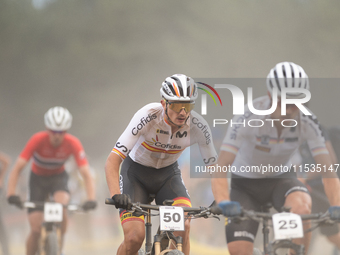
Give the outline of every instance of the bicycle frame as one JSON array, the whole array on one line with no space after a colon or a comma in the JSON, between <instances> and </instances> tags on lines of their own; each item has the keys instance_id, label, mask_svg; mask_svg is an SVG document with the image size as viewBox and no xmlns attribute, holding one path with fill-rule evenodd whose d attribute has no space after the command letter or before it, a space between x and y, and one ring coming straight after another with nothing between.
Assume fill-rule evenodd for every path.
<instances>
[{"instance_id":1,"label":"bicycle frame","mask_svg":"<svg viewBox=\"0 0 340 255\"><path fill-rule=\"evenodd\" d=\"M44 215L44 219L41 226L41 234L39 242L38 255L60 255L61 251L61 244L62 240L61 235L61 220L54 220L53 217L48 219L47 220L46 215ZM79 206L75 205L69 205L63 206L57 203L46 201L48 202L24 202L23 205L26 208L36 208L45 209L46 204L55 204L60 205L61 208L65 208L70 211L77 211L81 210ZM60 213L63 214L63 209Z\"/></svg>"},{"instance_id":2,"label":"bicycle frame","mask_svg":"<svg viewBox=\"0 0 340 255\"><path fill-rule=\"evenodd\" d=\"M160 210L160 205L142 204L138 203L131 203L132 211L143 213L145 216L145 228L146 232L145 239L145 255L162 255L167 253L172 254L172 251L176 250L178 253L175 254L183 254L182 249L183 241L181 236L174 236L173 230L165 230L161 231L159 226L157 233L154 237L154 241L152 244L152 240L151 227L152 227L151 220L151 210ZM219 219L216 215L221 214L221 212L213 212L211 207L208 208L206 207L193 208L189 207L182 207L184 212L186 212L189 214L184 218L188 217L197 218L203 217L205 218L214 217ZM115 205L115 201L110 198L105 199L105 203L111 205ZM164 205L168 206L173 204L173 200L164 200ZM162 240L168 240L168 248L164 248L162 244ZM171 240L176 241L175 250L172 246L170 249ZM142 250L140 249L138 253L139 255ZM154 247L154 250L151 248Z\"/></svg>"},{"instance_id":3,"label":"bicycle frame","mask_svg":"<svg viewBox=\"0 0 340 255\"><path fill-rule=\"evenodd\" d=\"M263 244L264 254L267 255L274 255L277 249L283 248L292 249L296 251L296 255L304 255L305 250L303 245L299 245L294 243L290 240L279 240L271 242L270 241L269 235L270 231L270 227L269 224L270 218L264 218L262 223L263 227L262 226L263 240Z\"/></svg>"},{"instance_id":4,"label":"bicycle frame","mask_svg":"<svg viewBox=\"0 0 340 255\"><path fill-rule=\"evenodd\" d=\"M252 211L244 210L241 216L234 217L236 221L243 220L254 220L262 223L263 227L262 226L263 240L263 249L265 255L277 255L276 251L281 248L285 249L285 248L294 250L296 253L296 255L304 255L305 251L304 245L297 244L293 243L292 239L283 239L272 241L270 241L269 235L271 227L269 223L272 219L273 214L269 212L271 205L269 204L264 206L262 212L256 212ZM301 220L314 220L318 225L309 229L304 231L305 233L311 231L317 227L321 224L335 222L330 220L329 216L325 213L320 213L317 214L300 215ZM289 208L283 208L283 212L289 212Z\"/></svg>"},{"instance_id":5,"label":"bicycle frame","mask_svg":"<svg viewBox=\"0 0 340 255\"><path fill-rule=\"evenodd\" d=\"M159 227L157 233L154 237L154 255L158 255L162 252L172 251L171 250L173 249L162 250L161 247L161 241L166 239L168 238L176 241L176 249L180 251L182 251L182 246L183 242L181 236L177 236L177 237L173 235L173 231L160 231ZM148 255L152 253L152 249L153 245L152 240L152 232L151 213L151 209L147 209L147 215L145 215L145 254ZM173 202L173 200L167 200L163 202L166 205L171 205ZM153 200L153 196L150 196L149 200L151 201Z\"/></svg>"}]
</instances>

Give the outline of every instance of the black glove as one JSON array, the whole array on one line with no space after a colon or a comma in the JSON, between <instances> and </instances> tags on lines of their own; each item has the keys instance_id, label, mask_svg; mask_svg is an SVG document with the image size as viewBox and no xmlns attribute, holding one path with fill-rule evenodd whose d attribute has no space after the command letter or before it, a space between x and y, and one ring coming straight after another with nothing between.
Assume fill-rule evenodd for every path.
<instances>
[{"instance_id":1,"label":"black glove","mask_svg":"<svg viewBox=\"0 0 340 255\"><path fill-rule=\"evenodd\" d=\"M111 198L114 200L115 206L117 209L120 208L130 210L132 206L132 203L129 195L127 194L116 194Z\"/></svg>"},{"instance_id":2,"label":"black glove","mask_svg":"<svg viewBox=\"0 0 340 255\"><path fill-rule=\"evenodd\" d=\"M19 196L15 195L10 195L12 196L9 196L7 200L8 200L8 203L16 206L21 209L23 209L23 205L21 200Z\"/></svg>"},{"instance_id":3,"label":"black glove","mask_svg":"<svg viewBox=\"0 0 340 255\"><path fill-rule=\"evenodd\" d=\"M330 206L332 207L328 207L330 208L328 209L331 220L335 220L339 221L340 219L340 206Z\"/></svg>"},{"instance_id":4,"label":"black glove","mask_svg":"<svg viewBox=\"0 0 340 255\"><path fill-rule=\"evenodd\" d=\"M97 206L97 201L91 200L89 200L85 202L82 206L83 210L86 211L95 209Z\"/></svg>"},{"instance_id":5,"label":"black glove","mask_svg":"<svg viewBox=\"0 0 340 255\"><path fill-rule=\"evenodd\" d=\"M220 202L218 205L222 210L224 216L229 217L237 216L241 214L241 207L239 203L240 202L232 201L228 201L227 200Z\"/></svg>"}]
</instances>

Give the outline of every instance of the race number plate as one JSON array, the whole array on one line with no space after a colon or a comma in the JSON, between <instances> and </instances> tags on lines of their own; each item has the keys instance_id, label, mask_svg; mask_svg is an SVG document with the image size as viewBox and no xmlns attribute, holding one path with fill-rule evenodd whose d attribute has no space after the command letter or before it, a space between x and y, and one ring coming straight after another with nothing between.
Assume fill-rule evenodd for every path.
<instances>
[{"instance_id":1,"label":"race number plate","mask_svg":"<svg viewBox=\"0 0 340 255\"><path fill-rule=\"evenodd\" d=\"M171 206L161 206L159 210L160 214L160 229L163 231L184 231L184 213L183 208L179 207Z\"/></svg>"},{"instance_id":2,"label":"race number plate","mask_svg":"<svg viewBox=\"0 0 340 255\"><path fill-rule=\"evenodd\" d=\"M63 208L62 204L56 203L45 203L44 206L44 221L47 222L61 222L63 218Z\"/></svg>"},{"instance_id":3,"label":"race number plate","mask_svg":"<svg viewBox=\"0 0 340 255\"><path fill-rule=\"evenodd\" d=\"M273 226L274 232L274 236L276 240L289 239L296 238L300 238L304 236L302 221L300 216L296 214L290 213L277 213L272 216Z\"/></svg>"}]
</instances>

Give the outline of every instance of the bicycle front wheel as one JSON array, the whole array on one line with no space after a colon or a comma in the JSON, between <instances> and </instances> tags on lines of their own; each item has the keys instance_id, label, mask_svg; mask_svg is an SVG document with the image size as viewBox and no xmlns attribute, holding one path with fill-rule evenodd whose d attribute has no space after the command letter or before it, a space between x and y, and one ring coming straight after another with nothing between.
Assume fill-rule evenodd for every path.
<instances>
[{"instance_id":1,"label":"bicycle front wheel","mask_svg":"<svg viewBox=\"0 0 340 255\"><path fill-rule=\"evenodd\" d=\"M58 238L56 232L49 232L46 237L45 244L45 249L46 255L59 255L59 251Z\"/></svg>"}]
</instances>

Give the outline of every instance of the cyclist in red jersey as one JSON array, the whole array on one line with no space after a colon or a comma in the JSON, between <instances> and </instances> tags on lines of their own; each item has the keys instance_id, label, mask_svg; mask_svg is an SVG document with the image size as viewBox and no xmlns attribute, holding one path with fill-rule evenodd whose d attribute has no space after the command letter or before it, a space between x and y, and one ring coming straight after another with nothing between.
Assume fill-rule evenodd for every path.
<instances>
[{"instance_id":1,"label":"cyclist in red jersey","mask_svg":"<svg viewBox=\"0 0 340 255\"><path fill-rule=\"evenodd\" d=\"M66 132L71 127L72 121L72 116L66 108L60 107L53 107L48 110L44 116L46 131L38 132L31 137L16 161L10 174L9 178L7 194L8 202L22 208L22 202L19 196L16 195L16 187L18 180L20 174L31 158L32 162L29 186L30 190L30 200L35 202L40 201L45 201L48 195L52 195L55 202L67 205L70 199L70 195L67 185L68 179L68 175L64 168L64 164L70 156L73 156L78 166L80 172L84 180L88 200L83 205L84 210L96 209L94 181L90 173L88 162L81 142L74 136ZM37 250L43 216L41 209L29 209L28 217L31 229L26 244L26 255L34 255ZM64 212L62 226L62 235L65 235L67 224L67 215L65 210Z\"/></svg>"}]
</instances>

